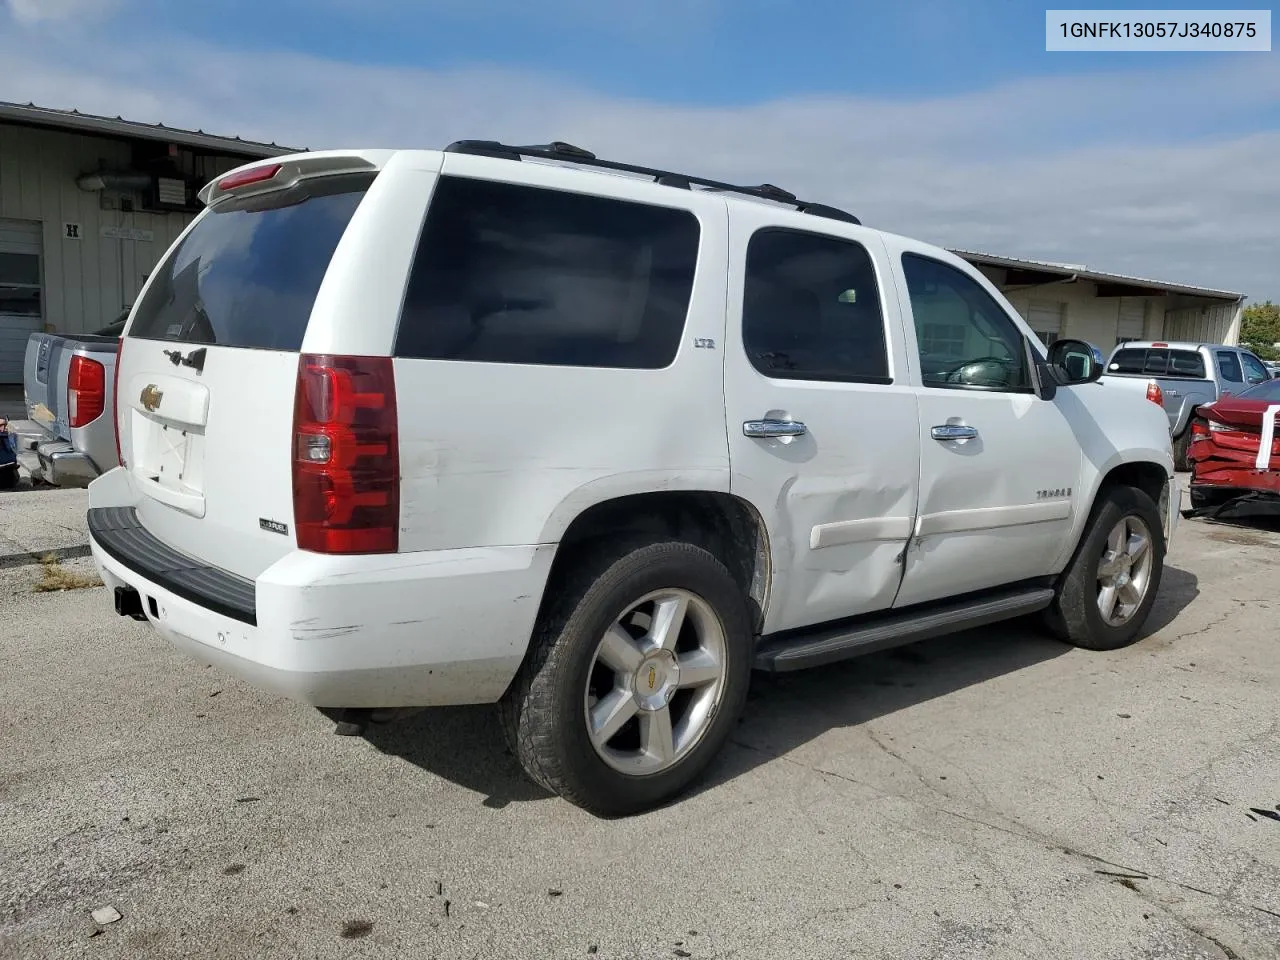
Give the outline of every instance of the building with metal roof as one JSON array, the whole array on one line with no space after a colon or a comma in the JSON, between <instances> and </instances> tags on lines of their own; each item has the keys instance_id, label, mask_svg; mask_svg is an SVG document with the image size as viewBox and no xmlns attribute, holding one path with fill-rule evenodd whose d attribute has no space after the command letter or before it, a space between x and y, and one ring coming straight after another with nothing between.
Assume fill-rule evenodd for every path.
<instances>
[{"instance_id":1,"label":"building with metal roof","mask_svg":"<svg viewBox=\"0 0 1280 960\"><path fill-rule=\"evenodd\" d=\"M166 126L24 104L0 102L0 384L21 383L23 358L29 333L41 330L69 333L91 332L106 325L131 304L157 260L201 208L197 193L209 180L248 161L294 152L293 148Z\"/></svg>"},{"instance_id":2,"label":"building with metal roof","mask_svg":"<svg viewBox=\"0 0 1280 960\"><path fill-rule=\"evenodd\" d=\"M1182 283L1172 283L1089 269L1086 265L1058 263L955 249L951 251L982 271L1004 294L1046 343L1060 337L1084 338L1106 351L1127 340L1173 340L1238 344L1245 294Z\"/></svg>"}]
</instances>

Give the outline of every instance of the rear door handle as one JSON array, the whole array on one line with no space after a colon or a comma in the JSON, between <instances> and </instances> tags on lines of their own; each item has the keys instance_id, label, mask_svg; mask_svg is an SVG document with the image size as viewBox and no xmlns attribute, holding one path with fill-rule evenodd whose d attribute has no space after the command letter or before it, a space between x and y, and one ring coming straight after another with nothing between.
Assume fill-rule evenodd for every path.
<instances>
[{"instance_id":1,"label":"rear door handle","mask_svg":"<svg viewBox=\"0 0 1280 960\"><path fill-rule=\"evenodd\" d=\"M806 425L802 422L786 420L764 419L743 422L743 436L754 438L769 438L792 437L804 435L807 431Z\"/></svg>"},{"instance_id":2,"label":"rear door handle","mask_svg":"<svg viewBox=\"0 0 1280 960\"><path fill-rule=\"evenodd\" d=\"M931 426L931 438L940 441L949 441L975 439L979 436L977 429L971 426L952 424Z\"/></svg>"}]
</instances>

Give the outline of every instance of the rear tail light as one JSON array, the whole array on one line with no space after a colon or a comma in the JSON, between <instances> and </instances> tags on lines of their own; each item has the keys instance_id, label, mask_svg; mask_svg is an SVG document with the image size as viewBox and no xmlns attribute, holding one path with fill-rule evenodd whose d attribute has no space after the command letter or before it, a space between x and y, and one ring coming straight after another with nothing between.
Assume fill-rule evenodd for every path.
<instances>
[{"instance_id":1,"label":"rear tail light","mask_svg":"<svg viewBox=\"0 0 1280 960\"><path fill-rule=\"evenodd\" d=\"M113 374L113 423L117 460L120 466L126 466L122 455L120 417L121 419L121 410L119 402L119 381L122 358L124 338L122 334L117 343L116 357Z\"/></svg>"},{"instance_id":2,"label":"rear tail light","mask_svg":"<svg viewBox=\"0 0 1280 960\"><path fill-rule=\"evenodd\" d=\"M1150 401L1158 405L1163 406L1164 399L1162 390L1158 383L1153 381L1148 384L1146 394L1146 398Z\"/></svg>"},{"instance_id":3,"label":"rear tail light","mask_svg":"<svg viewBox=\"0 0 1280 960\"><path fill-rule=\"evenodd\" d=\"M392 358L302 354L300 358L295 398L292 462L294 514L298 548L327 554L390 553L398 550L399 504L399 479L397 413Z\"/></svg>"},{"instance_id":4,"label":"rear tail light","mask_svg":"<svg viewBox=\"0 0 1280 960\"><path fill-rule=\"evenodd\" d=\"M103 413L105 406L105 367L98 361L77 355L71 358L68 381L68 425L73 428L82 427L90 423Z\"/></svg>"}]
</instances>

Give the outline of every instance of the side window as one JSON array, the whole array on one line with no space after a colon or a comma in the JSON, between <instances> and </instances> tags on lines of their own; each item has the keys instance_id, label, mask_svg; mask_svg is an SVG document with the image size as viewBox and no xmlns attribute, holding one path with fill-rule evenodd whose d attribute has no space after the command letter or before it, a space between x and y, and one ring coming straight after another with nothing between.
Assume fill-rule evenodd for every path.
<instances>
[{"instance_id":1,"label":"side window","mask_svg":"<svg viewBox=\"0 0 1280 960\"><path fill-rule=\"evenodd\" d=\"M921 255L903 254L903 264L917 337L923 382L927 387L1019 391L1030 388L1024 339L1014 322L992 297L971 277L951 266Z\"/></svg>"},{"instance_id":2,"label":"side window","mask_svg":"<svg viewBox=\"0 0 1280 960\"><path fill-rule=\"evenodd\" d=\"M411 273L394 352L400 357L498 363L652 369L668 366L676 357L686 321L698 253L699 223L689 211L534 187L458 177L442 177L434 192Z\"/></svg>"},{"instance_id":3,"label":"side window","mask_svg":"<svg viewBox=\"0 0 1280 960\"><path fill-rule=\"evenodd\" d=\"M1216 355L1219 374L1223 380L1232 383L1240 383L1244 382L1243 374L1239 358L1233 351L1217 351Z\"/></svg>"},{"instance_id":4,"label":"side window","mask_svg":"<svg viewBox=\"0 0 1280 960\"><path fill-rule=\"evenodd\" d=\"M1253 355L1246 353L1241 353L1240 358L1243 362L1246 381L1251 384L1261 383L1271 379L1265 367Z\"/></svg>"},{"instance_id":5,"label":"side window","mask_svg":"<svg viewBox=\"0 0 1280 960\"><path fill-rule=\"evenodd\" d=\"M872 259L860 243L795 230L768 228L756 232L748 243L742 326L744 348L754 368L768 377L780 379L890 383L884 319Z\"/></svg>"}]
</instances>

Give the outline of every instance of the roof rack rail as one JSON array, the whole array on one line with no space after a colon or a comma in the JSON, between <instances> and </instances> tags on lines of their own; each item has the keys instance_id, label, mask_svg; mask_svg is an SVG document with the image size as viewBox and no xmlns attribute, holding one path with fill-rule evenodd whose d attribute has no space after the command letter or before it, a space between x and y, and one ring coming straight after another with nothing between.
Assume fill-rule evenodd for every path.
<instances>
[{"instance_id":1,"label":"roof rack rail","mask_svg":"<svg viewBox=\"0 0 1280 960\"><path fill-rule=\"evenodd\" d=\"M803 213L854 224L862 223L854 214L824 204L802 201L795 194L768 183L753 186L732 184L715 180L638 165L602 159L585 149L560 141L539 145L510 145L488 140L459 140L447 146L443 152L483 156L519 161L526 157L574 163L649 176L658 184L690 190L694 185L786 204Z\"/></svg>"}]
</instances>

